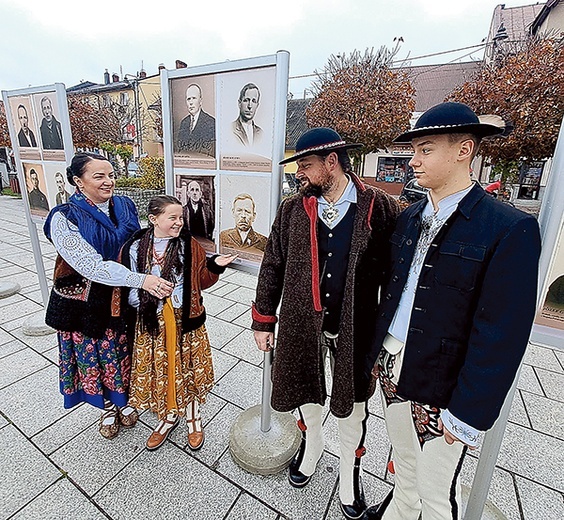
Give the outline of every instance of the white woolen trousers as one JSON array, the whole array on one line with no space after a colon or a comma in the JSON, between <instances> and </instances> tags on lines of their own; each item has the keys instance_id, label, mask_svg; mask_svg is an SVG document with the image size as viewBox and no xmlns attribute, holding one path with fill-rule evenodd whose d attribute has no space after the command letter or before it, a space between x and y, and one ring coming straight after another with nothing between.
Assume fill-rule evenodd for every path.
<instances>
[{"instance_id":1,"label":"white woolen trousers","mask_svg":"<svg viewBox=\"0 0 564 520\"><path fill-rule=\"evenodd\" d=\"M466 450L464 445L458 441L449 446L442 435L426 442L421 447L414 425L412 415L412 402L408 401L387 405L383 392L381 393L387 430L393 449L392 455L395 471L395 483L392 499L383 516L382 520L418 520L420 513L423 520L459 520L461 516L461 490L459 475ZM394 381L397 382L403 359L403 349L395 355L395 364L393 368Z\"/></svg>"}]
</instances>

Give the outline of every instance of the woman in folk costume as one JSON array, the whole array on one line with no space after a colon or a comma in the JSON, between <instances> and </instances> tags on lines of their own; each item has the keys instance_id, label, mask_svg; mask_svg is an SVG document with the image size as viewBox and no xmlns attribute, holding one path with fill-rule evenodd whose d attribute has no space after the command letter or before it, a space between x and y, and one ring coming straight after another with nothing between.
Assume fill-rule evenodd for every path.
<instances>
[{"instance_id":1,"label":"woman in folk costume","mask_svg":"<svg viewBox=\"0 0 564 520\"><path fill-rule=\"evenodd\" d=\"M149 203L148 210L149 227L138 232L126 243L121 258L133 271L159 275L175 284L171 297L159 297L135 290L130 290L129 303L138 310L134 342L131 391L129 405L139 409L150 409L158 415L159 423L148 439L146 445L149 450L157 449L179 423L181 416L186 416L188 428L188 447L193 450L199 450L205 442L199 406L213 386L214 378L210 344L204 323L206 318L201 291L215 284L227 265L235 259L237 255L219 255L206 259L205 251L183 225L183 209L179 200L172 196L164 195L153 198Z\"/></svg>"},{"instance_id":2,"label":"woman in folk costume","mask_svg":"<svg viewBox=\"0 0 564 520\"><path fill-rule=\"evenodd\" d=\"M46 323L58 331L60 379L60 389L67 409L84 401L103 410L99 428L102 437L113 438L118 434L120 425L131 428L137 421L137 412L127 405L131 362L125 334L125 323L120 310L120 286L141 288L153 294L171 294L172 284L155 276L146 276L134 273L117 262L119 252L124 243L139 227L138 214L131 199L113 195L115 183L113 166L105 157L90 153L76 154L67 170L68 181L78 188L68 202L54 208L49 215L43 230L58 252L55 264L53 286L46 313Z\"/></svg>"}]
</instances>

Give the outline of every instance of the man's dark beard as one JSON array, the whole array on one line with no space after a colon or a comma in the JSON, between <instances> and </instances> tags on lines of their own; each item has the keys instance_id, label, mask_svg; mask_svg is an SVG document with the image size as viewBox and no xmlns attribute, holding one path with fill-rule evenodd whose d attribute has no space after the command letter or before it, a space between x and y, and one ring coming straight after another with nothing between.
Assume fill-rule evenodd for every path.
<instances>
[{"instance_id":1,"label":"man's dark beard","mask_svg":"<svg viewBox=\"0 0 564 520\"><path fill-rule=\"evenodd\" d=\"M322 195L323 190L322 186L314 185L308 182L304 183L300 183L299 192L303 197L309 197L313 196L317 198Z\"/></svg>"}]
</instances>

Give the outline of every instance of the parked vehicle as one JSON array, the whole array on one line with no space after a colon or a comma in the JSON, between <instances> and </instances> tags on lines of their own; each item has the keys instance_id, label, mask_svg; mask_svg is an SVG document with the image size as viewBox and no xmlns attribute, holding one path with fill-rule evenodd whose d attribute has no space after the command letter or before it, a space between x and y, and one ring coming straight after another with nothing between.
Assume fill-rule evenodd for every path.
<instances>
[{"instance_id":1,"label":"parked vehicle","mask_svg":"<svg viewBox=\"0 0 564 520\"><path fill-rule=\"evenodd\" d=\"M428 190L418 184L416 179L410 179L404 186L400 195L399 200L406 202L410 204L418 201L425 197L426 197Z\"/></svg>"}]
</instances>

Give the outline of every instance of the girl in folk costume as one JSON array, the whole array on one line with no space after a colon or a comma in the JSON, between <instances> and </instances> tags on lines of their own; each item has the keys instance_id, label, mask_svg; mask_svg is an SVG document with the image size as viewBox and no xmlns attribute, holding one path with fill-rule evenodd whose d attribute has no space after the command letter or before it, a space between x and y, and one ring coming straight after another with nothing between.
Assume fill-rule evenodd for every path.
<instances>
[{"instance_id":1,"label":"girl in folk costume","mask_svg":"<svg viewBox=\"0 0 564 520\"><path fill-rule=\"evenodd\" d=\"M171 297L158 297L132 289L129 295L129 303L137 309L137 321L133 346L132 380L129 404L137 409L149 409L156 413L160 422L147 440L146 446L150 451L158 448L178 424L181 416L186 416L188 428L188 445L193 451L202 447L204 438L199 407L212 387L214 378L210 344L204 323L206 316L202 301L201 291L213 285L227 266L237 255L219 255L206 259L205 251L183 225L183 209L179 199L164 194L149 201L148 211L149 227L136 233L124 247L122 258L133 271L155 274L175 284Z\"/></svg>"},{"instance_id":2,"label":"girl in folk costume","mask_svg":"<svg viewBox=\"0 0 564 520\"><path fill-rule=\"evenodd\" d=\"M152 275L143 275L131 272L117 261L121 246L140 228L137 212L131 199L113 195L115 183L113 166L105 157L90 153L77 153L67 169L68 182L77 188L68 203L56 206L49 215L44 226L44 232L57 251L52 290L46 312L46 323L58 331L60 387L66 409L85 402L104 410L98 428L103 437L112 438L117 435L120 426L131 427L137 422L137 412L127 404L131 362L125 331L125 322L120 309L120 286L141 288L154 294L170 294L173 287L171 283Z\"/></svg>"}]
</instances>

